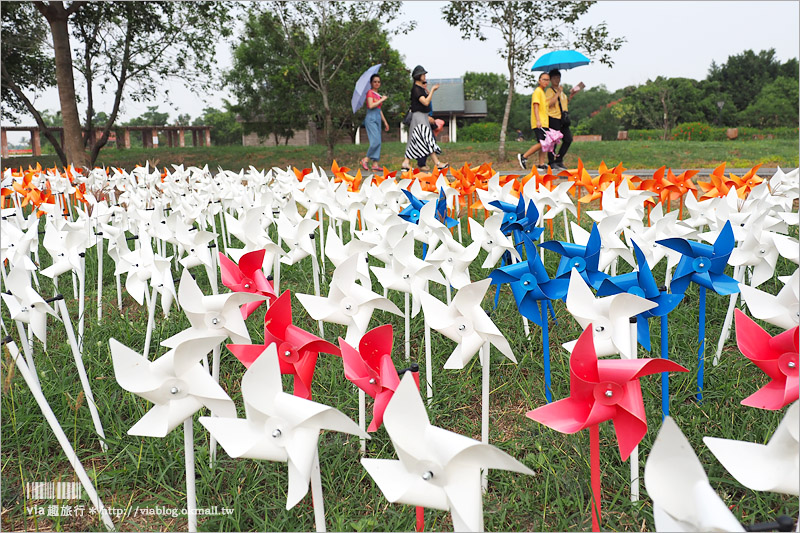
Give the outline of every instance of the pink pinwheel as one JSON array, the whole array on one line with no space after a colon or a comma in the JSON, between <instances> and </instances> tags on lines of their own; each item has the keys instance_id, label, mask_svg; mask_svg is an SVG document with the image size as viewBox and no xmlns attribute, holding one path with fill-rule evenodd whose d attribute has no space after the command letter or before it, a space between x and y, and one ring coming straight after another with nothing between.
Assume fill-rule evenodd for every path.
<instances>
[{"instance_id":1,"label":"pink pinwheel","mask_svg":"<svg viewBox=\"0 0 800 533\"><path fill-rule=\"evenodd\" d=\"M260 345L250 344L227 344L228 349L248 368L272 343L277 345L281 374L294 374L294 395L311 401L311 386L316 363L319 352L341 355L339 348L332 344L292 324L291 295L290 291L285 291L274 302L266 312L264 322L264 343Z\"/></svg>"},{"instance_id":2,"label":"pink pinwheel","mask_svg":"<svg viewBox=\"0 0 800 533\"><path fill-rule=\"evenodd\" d=\"M234 292L245 292L259 294L267 297L271 305L277 297L274 290L273 282L267 279L262 270L264 257L266 250L262 249L250 252L241 256L238 265L221 252L219 254L219 260L222 283ZM248 318L264 301L246 302L240 309L244 319Z\"/></svg>"},{"instance_id":3,"label":"pink pinwheel","mask_svg":"<svg viewBox=\"0 0 800 533\"><path fill-rule=\"evenodd\" d=\"M742 405L770 410L778 410L799 399L798 358L798 332L800 327L795 327L773 337L737 308L735 314L736 334L738 347L744 355L771 378L770 382L753 394L741 401Z\"/></svg>"},{"instance_id":4,"label":"pink pinwheel","mask_svg":"<svg viewBox=\"0 0 800 533\"><path fill-rule=\"evenodd\" d=\"M545 405L527 413L528 417L563 433L573 433L608 420L613 421L622 460L626 460L647 432L645 412L639 380L642 376L669 371L689 372L685 367L666 359L628 359L598 360L595 352L591 325L583 331L570 357L570 397Z\"/></svg>"},{"instance_id":5,"label":"pink pinwheel","mask_svg":"<svg viewBox=\"0 0 800 533\"><path fill-rule=\"evenodd\" d=\"M340 337L339 340L346 378L374 399L373 414L373 419L368 428L368 432L376 432L382 423L384 412L389 402L400 383L399 377L391 357L393 337L393 327L388 324L373 329L366 333L360 341L358 350L354 349ZM418 373L414 372L414 378L419 389L419 378Z\"/></svg>"}]
</instances>

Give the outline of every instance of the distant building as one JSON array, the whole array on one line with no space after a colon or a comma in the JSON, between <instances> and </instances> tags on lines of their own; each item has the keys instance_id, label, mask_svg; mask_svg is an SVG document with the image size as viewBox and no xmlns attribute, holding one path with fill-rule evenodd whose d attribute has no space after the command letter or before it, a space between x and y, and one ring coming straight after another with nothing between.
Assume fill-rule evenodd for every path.
<instances>
[{"instance_id":1,"label":"distant building","mask_svg":"<svg viewBox=\"0 0 800 533\"><path fill-rule=\"evenodd\" d=\"M464 82L462 78L449 78L445 79L428 79L428 87L432 87L436 83L440 84L440 88L434 93L432 102L434 118L444 119L446 127L439 136L438 142L455 142L457 138L457 126L456 119L461 118L484 118L487 114L487 104L485 100L464 100ZM293 137L287 141L289 145L302 145L325 144L324 133L310 120L306 129L296 131ZM268 138L261 138L255 133L243 134L243 146L275 146L275 140L272 135ZM398 141L405 142L407 138L407 132L404 126L398 127L392 124L389 132L382 131L384 141ZM355 138L355 143L367 142L366 130L362 125L356 133ZM340 132L336 138L336 143L348 143L353 142L346 133ZM247 125L241 117L237 115L237 121ZM281 139L279 144L284 144L285 140ZM410 93L411 84L407 89Z\"/></svg>"}]
</instances>

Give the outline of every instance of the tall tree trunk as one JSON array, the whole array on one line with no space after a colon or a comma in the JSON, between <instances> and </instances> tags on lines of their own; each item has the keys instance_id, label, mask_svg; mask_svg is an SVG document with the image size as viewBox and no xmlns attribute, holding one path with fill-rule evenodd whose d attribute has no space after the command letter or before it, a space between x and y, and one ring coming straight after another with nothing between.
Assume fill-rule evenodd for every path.
<instances>
[{"instance_id":1,"label":"tall tree trunk","mask_svg":"<svg viewBox=\"0 0 800 533\"><path fill-rule=\"evenodd\" d=\"M505 148L506 134L514 91L514 85L515 81L513 69L509 68L510 75L509 80L508 95L503 117L500 134L499 148L498 153L499 161L506 161L506 155Z\"/></svg>"},{"instance_id":2,"label":"tall tree trunk","mask_svg":"<svg viewBox=\"0 0 800 533\"><path fill-rule=\"evenodd\" d=\"M328 95L328 88L326 84L324 84L321 91L324 111L324 131L326 140L328 164L332 164L334 157L334 137L332 115Z\"/></svg>"},{"instance_id":3,"label":"tall tree trunk","mask_svg":"<svg viewBox=\"0 0 800 533\"><path fill-rule=\"evenodd\" d=\"M37 7L47 20L50 25L54 49L56 76L63 122L64 140L64 150L68 164L79 166L87 166L89 162L84 146L76 98L70 42L67 20L77 6L73 5L69 9L65 9L63 2L51 2L47 5L37 3Z\"/></svg>"}]
</instances>

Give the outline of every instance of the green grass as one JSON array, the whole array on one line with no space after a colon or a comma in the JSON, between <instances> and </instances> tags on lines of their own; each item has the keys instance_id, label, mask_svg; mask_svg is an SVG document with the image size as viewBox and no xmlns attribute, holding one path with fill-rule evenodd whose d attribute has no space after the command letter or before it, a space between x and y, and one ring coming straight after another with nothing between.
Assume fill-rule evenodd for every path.
<instances>
[{"instance_id":1,"label":"green grass","mask_svg":"<svg viewBox=\"0 0 800 533\"><path fill-rule=\"evenodd\" d=\"M150 407L149 403L119 388L114 378L108 342L111 336L139 352L143 347L147 313L125 293L123 312L116 309L112 260L104 260L103 323L96 324L96 252L87 252L86 334L83 357L107 436L108 452L101 452L85 402L76 408L81 388L61 325L50 319L47 351L37 343L36 360L45 394L108 507L126 510L126 515L113 519L120 530L185 531L185 517L134 516L134 509L159 506L182 509L186 506L182 432L179 427L162 440L128 436L126 432ZM534 324L527 339L507 284L492 318L507 337L518 359L516 366L493 350L490 442L535 470L535 477L491 470L484 505L486 531L590 531L589 432L566 436L532 421L524 413L544 404L541 332ZM797 515L797 498L745 489L730 476L701 442L704 435L766 443L784 414L743 407L738 402L765 384L768 378L739 353L732 335L718 366L706 365L704 402L696 403L698 292L693 286L670 318L670 357L691 371L670 377L672 414L696 451L714 488L744 523L768 520L780 514ZM52 519L25 516L24 482L76 479L25 384L5 349L2 360L2 528L6 530L103 530L97 517ZM220 448L215 469L208 466L208 434L194 416L198 507L233 508L233 515L199 517L200 531L311 531L314 527L310 494L292 510L285 510L287 476L285 464L230 458ZM414 507L389 504L359 462L358 438L323 431L319 445L327 525L329 531L409 531L414 529ZM476 357L461 371L441 369L455 344L434 331L432 335L435 397L428 414L434 424L479 440L481 373ZM614 531L654 530L651 502L643 485L641 502L629 502L629 465L620 461L612 424L601 424L601 449L603 529ZM314 400L335 407L357 421L357 393L344 376L339 358L321 354L313 385ZM554 304L558 322L550 327L554 399L569 395L568 354L559 344L578 337L580 328L559 300ZM641 380L650 430L639 447L643 468L660 424L660 376L654 375ZM244 367L224 348L220 380L244 417L240 387ZM174 307L168 320L157 313L150 358L165 352L157 343L189 326L181 311ZM313 294L309 258L297 266L281 268L281 290ZM713 354L729 298L708 295L707 354ZM394 364L403 368L403 319L377 310L370 325L394 324ZM396 458L384 427L368 443L369 457ZM422 315L412 319L412 356L424 368ZM426 530L439 531L453 528L448 512L427 510ZM314 333L318 329L297 300L293 299L294 324ZM247 320L253 343L263 342L263 307ZM75 321L77 307L67 274L60 282ZM485 251L472 264L472 280L485 278L489 272L480 268ZM343 327L326 323L326 339L334 340L345 332ZM193 271L206 295L210 288L202 267ZM659 357L659 327L651 326L654 357ZM780 258L777 274L789 274L796 266ZM547 251L546 264L552 276L559 257ZM774 294L781 285L775 277L761 288ZM44 295L54 291L49 279L40 276ZM444 288L435 285L432 293L445 302ZM391 291L390 298L402 308L403 296ZM50 263L46 251L40 246L43 267ZM656 279L663 279L663 263L655 269ZM491 309L492 290L484 301L484 308ZM367 402L367 421L371 420L371 401ZM284 378L285 390L290 390L290 377ZM326 283L330 280L331 265L328 261Z\"/></svg>"},{"instance_id":2,"label":"green grass","mask_svg":"<svg viewBox=\"0 0 800 533\"><path fill-rule=\"evenodd\" d=\"M575 167L579 157L588 169L596 169L603 160L611 167L621 162L628 168L657 168L664 165L670 168L710 168L727 161L730 168L747 168L760 164L770 167L779 166L785 168L798 166L798 142L791 140L738 140L732 141L689 142L675 141L621 141L575 142L566 156L567 166ZM275 167L284 168L294 165L299 168L310 167L312 163L328 168L326 150L322 145L308 146L282 146L256 147L226 146L117 150L113 148L104 149L96 162L96 166L114 166L129 169L146 161L161 167L177 164L200 166L207 164L213 172L218 168L235 171L253 166L259 169ZM507 161L498 162L497 143L442 143L442 160L459 167L467 162L474 167L492 161L495 171L519 171L515 154L526 150L532 143L509 141L506 146ZM368 146L343 144L335 147L335 157L339 164L356 169ZM400 169L406 144L397 142L385 142L382 148L382 163L392 170ZM38 158L26 157L4 158L2 168L34 165L38 160L44 167L61 166L55 156L43 156Z\"/></svg>"}]
</instances>

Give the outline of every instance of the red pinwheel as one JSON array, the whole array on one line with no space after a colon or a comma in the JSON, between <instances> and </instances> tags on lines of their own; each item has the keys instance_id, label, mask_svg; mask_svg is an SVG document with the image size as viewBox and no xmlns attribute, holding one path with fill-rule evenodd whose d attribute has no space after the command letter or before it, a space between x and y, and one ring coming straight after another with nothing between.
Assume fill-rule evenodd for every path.
<instances>
[{"instance_id":1,"label":"red pinwheel","mask_svg":"<svg viewBox=\"0 0 800 533\"><path fill-rule=\"evenodd\" d=\"M737 345L742 353L771 378L770 382L753 394L741 401L742 405L770 410L778 410L799 399L798 357L798 345L799 327L795 327L773 337L737 308L735 314Z\"/></svg>"},{"instance_id":2,"label":"red pinwheel","mask_svg":"<svg viewBox=\"0 0 800 533\"><path fill-rule=\"evenodd\" d=\"M373 418L368 428L368 432L376 432L382 423L384 412L389 402L400 383L400 379L391 357L393 338L393 327L388 324L373 329L366 333L360 341L358 350L354 349L340 337L339 340L346 378L374 399ZM419 389L419 373L413 372L414 378Z\"/></svg>"},{"instance_id":3,"label":"red pinwheel","mask_svg":"<svg viewBox=\"0 0 800 533\"><path fill-rule=\"evenodd\" d=\"M583 331L570 357L570 397L545 405L527 413L528 417L563 433L573 433L608 420L613 421L622 460L626 460L632 451L646 434L647 426L639 377L669 371L689 372L686 368L672 361L664 359L596 359L591 325Z\"/></svg>"},{"instance_id":4,"label":"red pinwheel","mask_svg":"<svg viewBox=\"0 0 800 533\"><path fill-rule=\"evenodd\" d=\"M287 290L278 297L266 312L264 322L264 345L228 344L228 349L248 368L263 353L267 346L276 343L281 373L294 375L294 395L311 400L311 385L318 355L322 352L340 356L341 352L336 346L292 324L291 293Z\"/></svg>"},{"instance_id":5,"label":"red pinwheel","mask_svg":"<svg viewBox=\"0 0 800 533\"><path fill-rule=\"evenodd\" d=\"M273 282L267 279L262 270L264 257L266 250L257 250L244 254L240 259L238 265L221 252L219 254L219 259L222 283L234 292L246 292L265 295L271 304L277 297L274 291ZM245 303L241 308L242 316L245 320L261 305L263 301Z\"/></svg>"}]
</instances>

